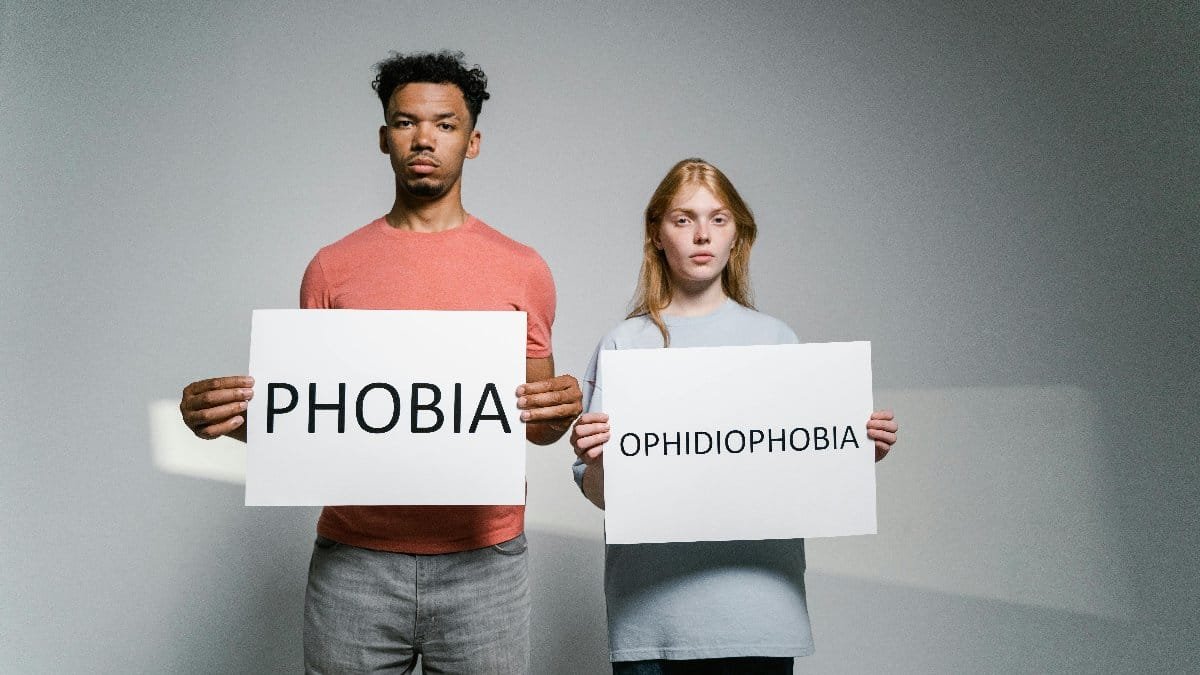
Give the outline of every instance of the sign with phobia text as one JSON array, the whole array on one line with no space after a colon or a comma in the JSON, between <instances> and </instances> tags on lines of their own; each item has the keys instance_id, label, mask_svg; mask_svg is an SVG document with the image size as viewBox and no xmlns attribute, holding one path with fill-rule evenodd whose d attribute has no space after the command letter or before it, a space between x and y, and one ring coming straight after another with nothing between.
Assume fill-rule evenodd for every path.
<instances>
[{"instance_id":1,"label":"sign with phobia text","mask_svg":"<svg viewBox=\"0 0 1200 675\"><path fill-rule=\"evenodd\" d=\"M773 539L876 533L874 445L866 435L866 423L872 411L870 342L734 347L615 350L600 351L599 371L600 409L610 416L611 436L604 449L605 532L608 544Z\"/></svg>"},{"instance_id":2,"label":"sign with phobia text","mask_svg":"<svg viewBox=\"0 0 1200 675\"><path fill-rule=\"evenodd\" d=\"M249 372L256 380L248 411L246 505L523 505L525 496L525 431L516 406L515 389L525 381L526 313L483 311L471 312L346 310L256 310L253 315Z\"/></svg>"}]
</instances>

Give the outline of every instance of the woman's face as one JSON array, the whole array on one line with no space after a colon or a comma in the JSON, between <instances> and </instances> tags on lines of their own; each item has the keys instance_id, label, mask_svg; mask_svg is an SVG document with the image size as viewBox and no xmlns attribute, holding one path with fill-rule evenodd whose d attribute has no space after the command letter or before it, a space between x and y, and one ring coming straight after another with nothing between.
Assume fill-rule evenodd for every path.
<instances>
[{"instance_id":1,"label":"woman's face","mask_svg":"<svg viewBox=\"0 0 1200 675\"><path fill-rule=\"evenodd\" d=\"M654 242L656 247L664 252L673 281L682 287L701 288L719 280L728 260L736 235L736 227L731 213L705 186L686 186L675 196L659 224L659 230Z\"/></svg>"}]
</instances>

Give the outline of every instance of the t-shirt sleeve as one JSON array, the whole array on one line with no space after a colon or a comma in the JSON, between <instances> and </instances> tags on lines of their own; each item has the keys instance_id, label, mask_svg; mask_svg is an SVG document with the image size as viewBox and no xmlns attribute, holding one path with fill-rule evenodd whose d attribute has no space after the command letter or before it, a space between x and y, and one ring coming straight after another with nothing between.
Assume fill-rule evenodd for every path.
<instances>
[{"instance_id":1,"label":"t-shirt sleeve","mask_svg":"<svg viewBox=\"0 0 1200 675\"><path fill-rule=\"evenodd\" d=\"M534 254L526 280L525 299L525 310L527 314L527 358L544 358L552 355L552 326L554 321L556 308L556 295L554 283L549 267L541 257Z\"/></svg>"},{"instance_id":2,"label":"t-shirt sleeve","mask_svg":"<svg viewBox=\"0 0 1200 675\"><path fill-rule=\"evenodd\" d=\"M779 321L779 331L778 344L797 344L800 342L798 336L785 322Z\"/></svg>"},{"instance_id":3,"label":"t-shirt sleeve","mask_svg":"<svg viewBox=\"0 0 1200 675\"><path fill-rule=\"evenodd\" d=\"M320 260L320 252L310 261L304 273L300 289L300 307L304 309L327 309L332 308L331 299L327 281Z\"/></svg>"},{"instance_id":4,"label":"t-shirt sleeve","mask_svg":"<svg viewBox=\"0 0 1200 675\"><path fill-rule=\"evenodd\" d=\"M581 459L577 458L572 465L572 470L574 481L582 492L584 475L586 471L586 466Z\"/></svg>"}]
</instances>

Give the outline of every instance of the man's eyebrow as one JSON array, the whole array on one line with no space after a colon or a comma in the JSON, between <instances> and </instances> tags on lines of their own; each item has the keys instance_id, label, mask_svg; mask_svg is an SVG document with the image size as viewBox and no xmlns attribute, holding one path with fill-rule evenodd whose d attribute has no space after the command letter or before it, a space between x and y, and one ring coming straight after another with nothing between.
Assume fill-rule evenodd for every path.
<instances>
[{"instance_id":1,"label":"man's eyebrow","mask_svg":"<svg viewBox=\"0 0 1200 675\"><path fill-rule=\"evenodd\" d=\"M417 119L419 116L413 113L401 110L393 110L390 115L390 119L402 118ZM438 121L446 119L458 118L457 112L449 111L445 111L432 116L434 120Z\"/></svg>"}]
</instances>

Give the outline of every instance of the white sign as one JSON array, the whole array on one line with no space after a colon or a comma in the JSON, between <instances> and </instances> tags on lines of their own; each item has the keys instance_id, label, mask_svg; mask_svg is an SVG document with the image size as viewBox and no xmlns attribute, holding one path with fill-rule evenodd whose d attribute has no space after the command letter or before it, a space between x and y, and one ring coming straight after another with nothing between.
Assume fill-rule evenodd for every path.
<instances>
[{"instance_id":1,"label":"white sign","mask_svg":"<svg viewBox=\"0 0 1200 675\"><path fill-rule=\"evenodd\" d=\"M601 409L610 415L611 437L604 448L606 541L611 544L796 538L876 533L874 445L866 436L866 423L872 411L870 342L703 348L605 350L600 353Z\"/></svg>"},{"instance_id":2,"label":"white sign","mask_svg":"<svg viewBox=\"0 0 1200 675\"><path fill-rule=\"evenodd\" d=\"M525 379L526 313L350 310L256 310L253 316L249 374L255 378L254 395L248 411L246 505L506 505L525 503L525 430L517 408L515 390Z\"/></svg>"}]
</instances>

